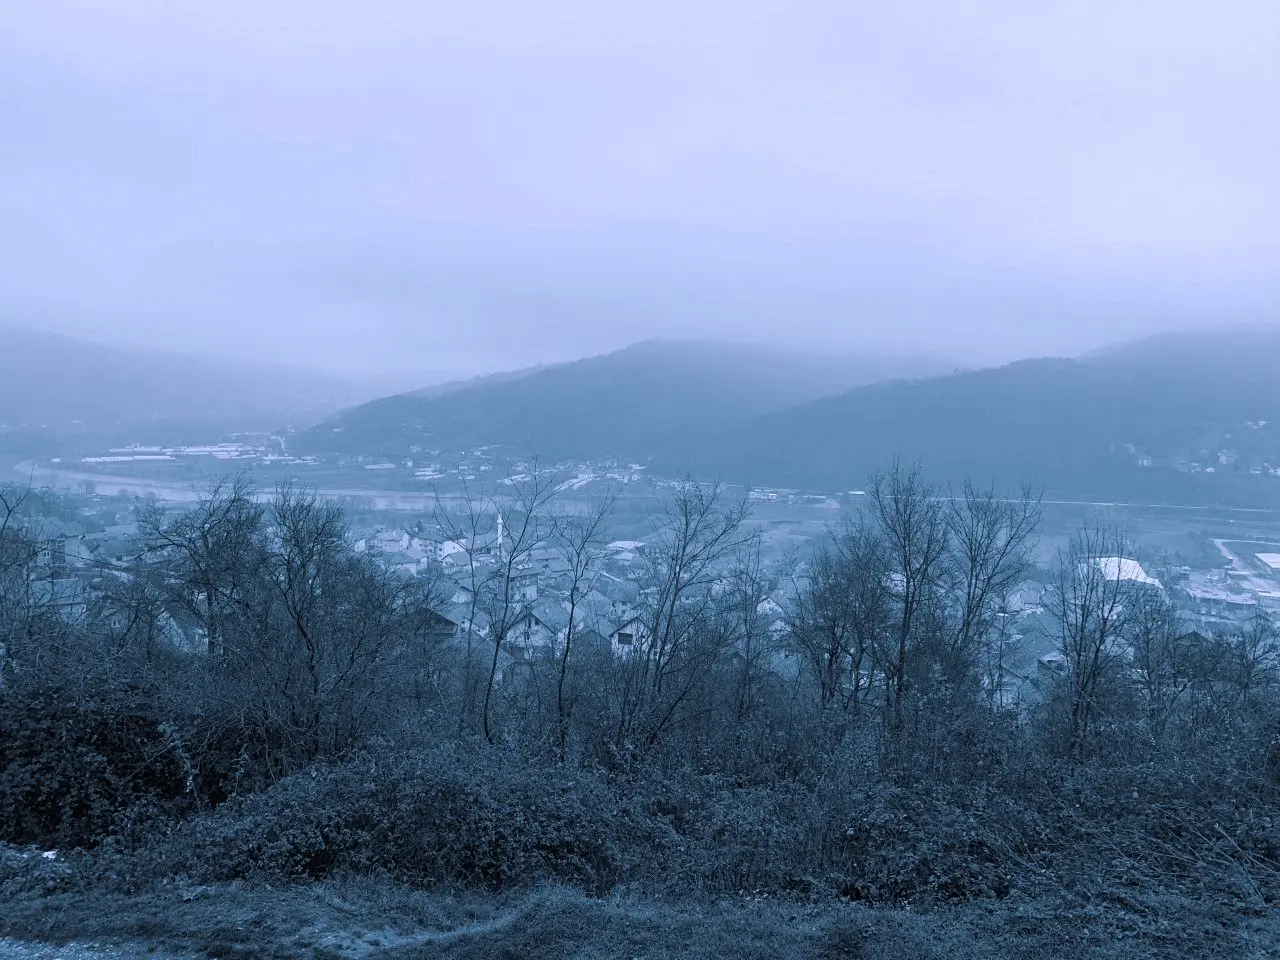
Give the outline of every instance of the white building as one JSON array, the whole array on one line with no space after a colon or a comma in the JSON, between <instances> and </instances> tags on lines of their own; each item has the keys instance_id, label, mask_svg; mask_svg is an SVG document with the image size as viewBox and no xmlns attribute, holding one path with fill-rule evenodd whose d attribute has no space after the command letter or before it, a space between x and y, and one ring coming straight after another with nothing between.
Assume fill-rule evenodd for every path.
<instances>
[{"instance_id":1,"label":"white building","mask_svg":"<svg viewBox=\"0 0 1280 960\"><path fill-rule=\"evenodd\" d=\"M1139 562L1133 559L1118 557L1104 557L1094 560L1107 580L1128 582L1157 589L1163 589L1162 585L1159 580L1148 575Z\"/></svg>"}]
</instances>

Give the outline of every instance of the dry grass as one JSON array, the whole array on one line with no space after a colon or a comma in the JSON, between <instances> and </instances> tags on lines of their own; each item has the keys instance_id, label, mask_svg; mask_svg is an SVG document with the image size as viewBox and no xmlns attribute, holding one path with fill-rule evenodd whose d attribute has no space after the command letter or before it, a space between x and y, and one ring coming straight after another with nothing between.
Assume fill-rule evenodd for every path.
<instances>
[{"instance_id":1,"label":"dry grass","mask_svg":"<svg viewBox=\"0 0 1280 960\"><path fill-rule=\"evenodd\" d=\"M614 898L599 901L560 887L490 899L418 891L377 880L350 878L303 887L277 888L239 884L209 888L169 884L136 896L71 893L23 898L0 905L0 935L33 944L101 943L127 957L220 958L224 960L428 960L531 960L572 957L576 960L684 960L704 957L770 960L780 957L819 960L988 960L1050 960L1054 958L1260 958L1280 956L1280 921L1273 917L1243 918L1209 904L1162 903L1084 908L1033 902L916 911L835 903L812 905L746 900L677 904Z\"/></svg>"}]
</instances>

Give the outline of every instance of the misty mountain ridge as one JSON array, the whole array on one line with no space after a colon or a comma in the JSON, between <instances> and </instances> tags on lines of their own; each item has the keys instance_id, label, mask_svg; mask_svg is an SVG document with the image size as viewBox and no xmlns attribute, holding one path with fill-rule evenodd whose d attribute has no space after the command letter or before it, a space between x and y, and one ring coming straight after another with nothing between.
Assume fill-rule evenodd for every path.
<instances>
[{"instance_id":1,"label":"misty mountain ridge","mask_svg":"<svg viewBox=\"0 0 1280 960\"><path fill-rule=\"evenodd\" d=\"M1269 475L1280 463L1280 330L1242 328L1224 332L1170 334L1116 345L1078 358L1035 358L999 366L950 372L939 361L848 357L819 358L786 351L694 341L649 340L602 356L463 383L435 396L394 396L363 405L309 431L304 443L327 452L397 453L418 449L465 449L488 443L524 447L552 460L614 456L646 460L662 471L723 477L734 482L831 490L861 485L867 474L896 454L921 461L938 479L978 478L1009 486L1026 480L1052 493L1075 496L1218 496L1228 487L1224 474Z\"/></svg>"},{"instance_id":2,"label":"misty mountain ridge","mask_svg":"<svg viewBox=\"0 0 1280 960\"><path fill-rule=\"evenodd\" d=\"M415 449L469 449L486 443L527 448L550 460L615 456L640 459L664 453L678 437L691 442L745 426L760 415L790 408L857 385L895 377L927 376L948 368L942 361L920 358L864 357L822 357L789 350L705 341L656 339L644 341L604 355L485 377L464 383L383 398L348 411L308 432L299 443L319 453L402 453Z\"/></svg>"},{"instance_id":3,"label":"misty mountain ridge","mask_svg":"<svg viewBox=\"0 0 1280 960\"><path fill-rule=\"evenodd\" d=\"M1105 498L1146 490L1159 499L1175 487L1214 497L1225 489L1224 474L1271 476L1280 463L1280 328L1257 327L1215 332L1174 333L1119 344L1075 358L1040 358L966 371L927 357L817 356L785 349L694 340L647 340L604 355L450 381L360 404L358 388L334 377L268 363L222 361L116 348L22 328L0 329L0 424L8 448L19 449L28 434L133 432L168 425L176 438L186 430L244 429L321 421L295 438L295 449L332 454L406 454L418 450L464 450L491 443L530 451L550 460L624 458L648 462L660 471L722 477L733 482L830 490L859 486L869 472L896 454L921 461L939 478L973 477L1007 486L1026 480L1055 493Z\"/></svg>"},{"instance_id":4,"label":"misty mountain ridge","mask_svg":"<svg viewBox=\"0 0 1280 960\"><path fill-rule=\"evenodd\" d=\"M270 424L290 417L312 421L359 399L359 390L340 378L275 363L201 358L155 350L127 349L23 327L0 327L0 423L10 432L62 432L75 425L93 431L138 423Z\"/></svg>"},{"instance_id":5,"label":"misty mountain ridge","mask_svg":"<svg viewBox=\"0 0 1280 960\"><path fill-rule=\"evenodd\" d=\"M547 368L546 363L516 370L494 372L463 379L452 379L408 391L402 395L428 399L437 397L463 389L503 383L518 380Z\"/></svg>"},{"instance_id":6,"label":"misty mountain ridge","mask_svg":"<svg viewBox=\"0 0 1280 960\"><path fill-rule=\"evenodd\" d=\"M937 477L990 479L1007 486L1026 480L1051 492L1101 496L1205 487L1208 475L1230 473L1269 475L1280 461L1280 334L1275 331L1169 335L1123 344L1076 359L1042 358L911 382L875 384L763 416L711 447L673 450L669 461L752 482L834 489L855 484L894 454L923 462Z\"/></svg>"}]
</instances>

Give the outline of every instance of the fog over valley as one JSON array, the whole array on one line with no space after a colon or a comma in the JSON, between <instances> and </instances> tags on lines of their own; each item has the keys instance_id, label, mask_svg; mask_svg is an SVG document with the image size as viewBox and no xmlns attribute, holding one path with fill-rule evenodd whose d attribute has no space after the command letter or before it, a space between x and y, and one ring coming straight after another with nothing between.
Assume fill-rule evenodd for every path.
<instances>
[{"instance_id":1,"label":"fog over valley","mask_svg":"<svg viewBox=\"0 0 1280 960\"><path fill-rule=\"evenodd\" d=\"M1275 957L1280 930L1280 125L1280 6L1254 0L989 3L675 0L421 0L53 0L4 10L0 51L0 958L350 960L452 958L1249 958Z\"/></svg>"},{"instance_id":2,"label":"fog over valley","mask_svg":"<svg viewBox=\"0 0 1280 960\"><path fill-rule=\"evenodd\" d=\"M891 3L856 12L830 2L589 5L573 0L524 5L495 0L460 8L406 3L120 4L67 0L12 10L0 43L0 119L4 120L0 316L115 342L288 361L340 373L440 371L451 378L601 353L652 337L748 341L845 352L930 353L969 363L1069 354L1170 328L1273 320L1280 197L1274 182L1278 15L1266 4L1236 1L1214 19L1192 4L1049 5L989 4L978 17L938 4Z\"/></svg>"}]
</instances>

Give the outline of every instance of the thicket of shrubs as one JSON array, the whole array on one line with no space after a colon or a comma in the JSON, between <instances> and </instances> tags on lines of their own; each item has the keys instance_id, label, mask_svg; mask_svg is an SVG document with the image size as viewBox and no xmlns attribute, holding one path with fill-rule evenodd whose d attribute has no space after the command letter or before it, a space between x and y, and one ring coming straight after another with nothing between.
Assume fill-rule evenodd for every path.
<instances>
[{"instance_id":1,"label":"thicket of shrubs","mask_svg":"<svg viewBox=\"0 0 1280 960\"><path fill-rule=\"evenodd\" d=\"M9 843L66 849L96 846L106 838L128 833L139 819L184 817L197 809L183 761L164 722L128 691L117 691L110 701L88 706L62 701L53 693L31 701L0 696L0 838Z\"/></svg>"},{"instance_id":2,"label":"thicket of shrubs","mask_svg":"<svg viewBox=\"0 0 1280 960\"><path fill-rule=\"evenodd\" d=\"M1086 901L1175 891L1257 911L1279 895L1280 829L1272 791L1260 790L1249 774L1249 751L1219 751L1216 760L1098 763L1071 769L1030 756L1013 769L962 784L867 775L866 766L850 758L843 776L742 786L689 767L651 767L622 774L571 766L479 743L422 750L381 749L339 764L318 766L204 812L163 802L182 796L170 786L183 768L175 758L152 783L165 785L158 797L139 790L107 816L75 820L81 841L97 847L92 875L120 889L142 889L162 876L209 884L235 880L302 882L357 872L422 886L503 891L550 882L569 884L594 895L620 891L661 896L747 894L806 899L837 897L871 903L971 901L1067 894ZM79 792L98 796L119 779L100 761L82 766ZM10 834L11 841L51 842L55 835Z\"/></svg>"}]
</instances>

